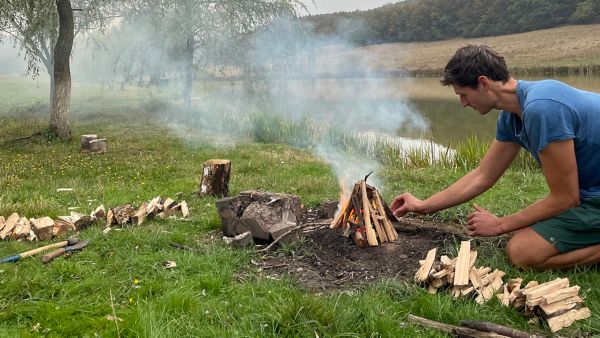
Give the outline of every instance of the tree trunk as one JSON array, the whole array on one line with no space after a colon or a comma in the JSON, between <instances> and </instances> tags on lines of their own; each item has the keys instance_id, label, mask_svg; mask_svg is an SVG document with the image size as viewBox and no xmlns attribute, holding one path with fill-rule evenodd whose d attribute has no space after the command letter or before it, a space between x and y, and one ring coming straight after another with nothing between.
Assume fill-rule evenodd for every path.
<instances>
[{"instance_id":1,"label":"tree trunk","mask_svg":"<svg viewBox=\"0 0 600 338\"><path fill-rule=\"evenodd\" d=\"M194 48L193 44L194 42L193 35L187 38L185 54L185 72L184 95L184 104L187 109L191 107L192 94L193 80L193 60Z\"/></svg>"},{"instance_id":2,"label":"tree trunk","mask_svg":"<svg viewBox=\"0 0 600 338\"><path fill-rule=\"evenodd\" d=\"M70 57L72 51L74 36L74 22L71 3L70 0L56 0L56 4L59 20L59 33L56 45L54 49L54 93L51 104L50 121L50 128L60 139L71 139L71 132L68 118L70 109L71 91Z\"/></svg>"}]
</instances>

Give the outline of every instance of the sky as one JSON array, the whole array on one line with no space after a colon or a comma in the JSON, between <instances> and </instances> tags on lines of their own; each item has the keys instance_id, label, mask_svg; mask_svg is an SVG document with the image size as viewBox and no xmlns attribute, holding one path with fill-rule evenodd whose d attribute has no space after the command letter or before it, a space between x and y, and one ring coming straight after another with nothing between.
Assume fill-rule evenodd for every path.
<instances>
[{"instance_id":1,"label":"sky","mask_svg":"<svg viewBox=\"0 0 600 338\"><path fill-rule=\"evenodd\" d=\"M375 8L389 3L398 2L398 0L302 0L306 5L310 14L320 14L337 12L344 11L365 10Z\"/></svg>"}]
</instances>

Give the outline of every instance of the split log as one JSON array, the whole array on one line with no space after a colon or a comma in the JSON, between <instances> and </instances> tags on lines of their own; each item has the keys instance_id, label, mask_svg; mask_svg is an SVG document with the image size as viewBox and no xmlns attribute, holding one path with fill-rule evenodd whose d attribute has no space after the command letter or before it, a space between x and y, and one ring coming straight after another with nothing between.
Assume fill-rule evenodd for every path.
<instances>
[{"instance_id":1,"label":"split log","mask_svg":"<svg viewBox=\"0 0 600 338\"><path fill-rule=\"evenodd\" d=\"M98 139L96 134L89 134L87 135L81 135L80 149L89 151L90 149L90 141Z\"/></svg>"},{"instance_id":2,"label":"split log","mask_svg":"<svg viewBox=\"0 0 600 338\"><path fill-rule=\"evenodd\" d=\"M369 205L370 205L367 194L366 186L366 182L362 179L359 184L360 184L361 193L362 197L362 208L367 240L369 246L378 246L378 243L375 231L371 222L371 217Z\"/></svg>"},{"instance_id":3,"label":"split log","mask_svg":"<svg viewBox=\"0 0 600 338\"><path fill-rule=\"evenodd\" d=\"M129 221L131 217L135 212L134 208L129 204L128 204L116 207L112 210L114 214L114 218L116 219L116 223L122 226L123 225Z\"/></svg>"},{"instance_id":4,"label":"split log","mask_svg":"<svg viewBox=\"0 0 600 338\"><path fill-rule=\"evenodd\" d=\"M583 304L584 300L578 295L572 297L549 304L540 304L540 308L546 316L555 316L566 312L574 308Z\"/></svg>"},{"instance_id":5,"label":"split log","mask_svg":"<svg viewBox=\"0 0 600 338\"><path fill-rule=\"evenodd\" d=\"M429 274L434 263L437 251L437 248L434 248L428 251L425 261L418 270L415 276L415 281L419 283L424 282L429 278Z\"/></svg>"},{"instance_id":6,"label":"split log","mask_svg":"<svg viewBox=\"0 0 600 338\"><path fill-rule=\"evenodd\" d=\"M30 222L32 226L32 229L36 236L41 240L48 240L52 238L54 224L54 220L49 217L36 218L38 219L30 218Z\"/></svg>"},{"instance_id":7,"label":"split log","mask_svg":"<svg viewBox=\"0 0 600 338\"><path fill-rule=\"evenodd\" d=\"M19 221L20 217L17 213L12 213L5 222L4 226L0 232L0 239L2 240L9 236L12 232L14 228L18 221Z\"/></svg>"},{"instance_id":8,"label":"split log","mask_svg":"<svg viewBox=\"0 0 600 338\"><path fill-rule=\"evenodd\" d=\"M144 221L146 217L147 213L147 210L148 202L145 201L135 213L131 216L131 220L133 224L137 225L141 225Z\"/></svg>"},{"instance_id":9,"label":"split log","mask_svg":"<svg viewBox=\"0 0 600 338\"><path fill-rule=\"evenodd\" d=\"M89 141L89 150L93 153L105 153L107 150L107 140L105 139L95 139L97 140L93 140Z\"/></svg>"},{"instance_id":10,"label":"split log","mask_svg":"<svg viewBox=\"0 0 600 338\"><path fill-rule=\"evenodd\" d=\"M56 237L56 236L60 236L70 231L76 230L75 229L75 227L73 223L64 220L59 218L59 219L54 220L54 223L52 235Z\"/></svg>"},{"instance_id":11,"label":"split log","mask_svg":"<svg viewBox=\"0 0 600 338\"><path fill-rule=\"evenodd\" d=\"M91 225L92 221L92 217L91 216L78 213L71 212L71 219L77 231L82 230L87 228Z\"/></svg>"},{"instance_id":12,"label":"split log","mask_svg":"<svg viewBox=\"0 0 600 338\"><path fill-rule=\"evenodd\" d=\"M29 220L25 217L21 217L17 222L14 227L12 232L9 237L13 240L17 240L20 239L25 238L30 235L29 234L31 227Z\"/></svg>"},{"instance_id":13,"label":"split log","mask_svg":"<svg viewBox=\"0 0 600 338\"><path fill-rule=\"evenodd\" d=\"M586 307L584 308L571 310L561 315L554 317L548 319L547 321L550 328L552 332L556 332L562 328L570 326L575 321L589 318L591 315L591 311Z\"/></svg>"},{"instance_id":14,"label":"split log","mask_svg":"<svg viewBox=\"0 0 600 338\"><path fill-rule=\"evenodd\" d=\"M229 184L231 164L231 160L223 160L213 159L205 162L203 166L203 172L199 189L199 194L202 196L227 196Z\"/></svg>"},{"instance_id":15,"label":"split log","mask_svg":"<svg viewBox=\"0 0 600 338\"><path fill-rule=\"evenodd\" d=\"M105 217L106 213L104 205L101 205L95 209L90 215L94 219Z\"/></svg>"},{"instance_id":16,"label":"split log","mask_svg":"<svg viewBox=\"0 0 600 338\"><path fill-rule=\"evenodd\" d=\"M184 217L185 218L189 216L190 212L189 213L189 208L185 200L180 202L182 217Z\"/></svg>"},{"instance_id":17,"label":"split log","mask_svg":"<svg viewBox=\"0 0 600 338\"><path fill-rule=\"evenodd\" d=\"M455 276L453 285L458 286L464 286L468 285L469 281L469 275L471 258L470 245L470 241L462 241L461 244L458 255L455 270Z\"/></svg>"}]
</instances>

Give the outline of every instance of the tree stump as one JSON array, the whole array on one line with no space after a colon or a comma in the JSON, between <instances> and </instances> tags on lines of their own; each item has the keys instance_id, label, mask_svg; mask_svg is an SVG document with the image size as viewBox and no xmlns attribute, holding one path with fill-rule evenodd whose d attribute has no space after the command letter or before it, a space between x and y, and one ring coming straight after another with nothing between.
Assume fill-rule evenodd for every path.
<instances>
[{"instance_id":1,"label":"tree stump","mask_svg":"<svg viewBox=\"0 0 600 338\"><path fill-rule=\"evenodd\" d=\"M205 162L203 166L203 172L198 193L203 196L228 196L228 189L231 165L231 160L225 160L213 159Z\"/></svg>"},{"instance_id":2,"label":"tree stump","mask_svg":"<svg viewBox=\"0 0 600 338\"><path fill-rule=\"evenodd\" d=\"M95 140L97 139L97 135L93 134L89 134L85 135L81 135L81 149L84 150L90 150L90 141Z\"/></svg>"},{"instance_id":3,"label":"tree stump","mask_svg":"<svg viewBox=\"0 0 600 338\"><path fill-rule=\"evenodd\" d=\"M97 140L93 140L89 141L89 150L93 153L105 153L107 148L107 143L106 139L95 139Z\"/></svg>"}]
</instances>

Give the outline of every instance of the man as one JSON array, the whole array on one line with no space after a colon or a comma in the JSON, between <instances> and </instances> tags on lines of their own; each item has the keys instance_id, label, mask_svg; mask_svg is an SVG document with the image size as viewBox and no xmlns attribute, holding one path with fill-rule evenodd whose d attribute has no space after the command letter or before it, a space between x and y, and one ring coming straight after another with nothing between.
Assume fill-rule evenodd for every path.
<instances>
[{"instance_id":1,"label":"man","mask_svg":"<svg viewBox=\"0 0 600 338\"><path fill-rule=\"evenodd\" d=\"M512 232L513 236L507 244L507 253L512 263L525 268L568 268L576 265L600 263L600 95L576 89L558 81L548 80L534 82L514 80L509 73L504 58L489 47L481 45L468 45L459 49L446 66L441 84L452 86L464 107L471 107L483 115L495 108L501 110L497 124L496 137L478 167L444 190L424 200L418 199L408 192L397 196L390 207L398 218L409 212L421 214L431 213L463 203L488 190L501 177L522 147L531 153L541 165L549 188L548 195L515 214L499 217L476 205L473 213L468 216L468 234L474 236L494 236Z\"/></svg>"}]
</instances>

